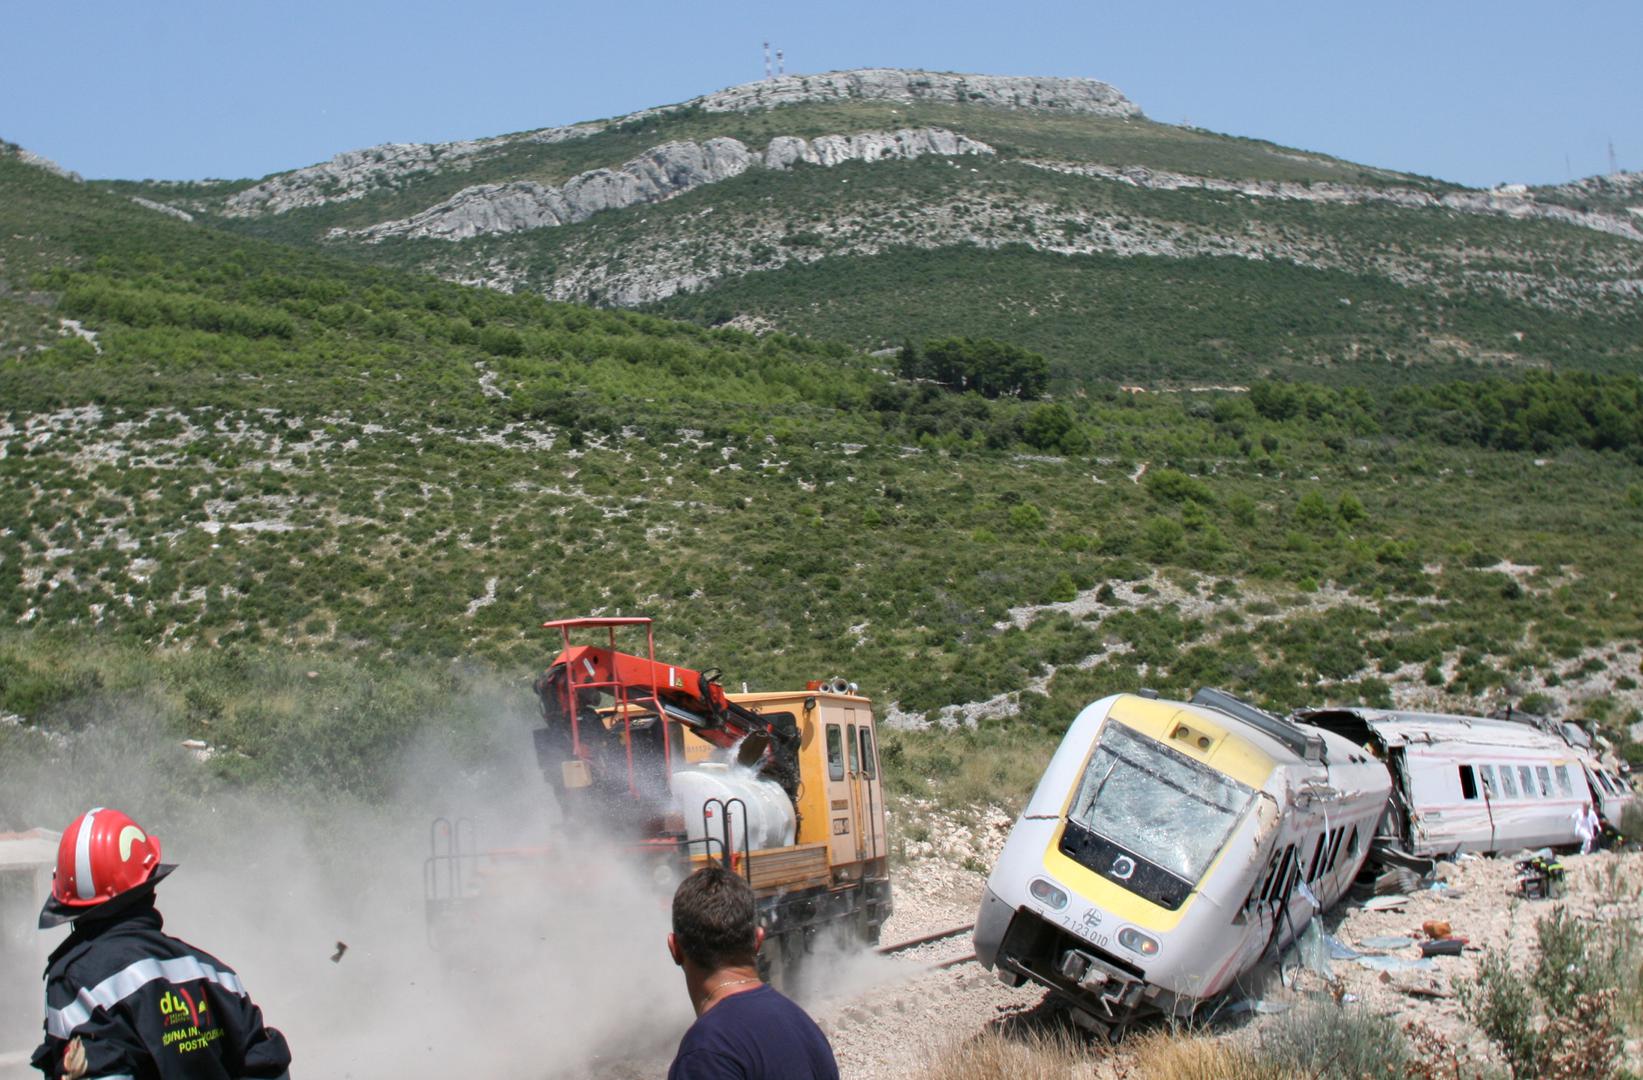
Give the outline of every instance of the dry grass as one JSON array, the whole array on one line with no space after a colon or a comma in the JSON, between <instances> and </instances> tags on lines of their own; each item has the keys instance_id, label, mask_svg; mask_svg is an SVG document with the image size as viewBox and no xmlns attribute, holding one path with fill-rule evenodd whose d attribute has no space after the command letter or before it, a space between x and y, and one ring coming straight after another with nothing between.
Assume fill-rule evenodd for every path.
<instances>
[{"instance_id":1,"label":"dry grass","mask_svg":"<svg viewBox=\"0 0 1643 1080\"><path fill-rule=\"evenodd\" d=\"M1240 1041L1160 1028L1128 1039L1114 1052L1098 1041L1065 1031L1033 1031L1002 1034L995 1029L936 1051L920 1080L1189 1080L1297 1080L1304 1075L1263 1059Z\"/></svg>"},{"instance_id":2,"label":"dry grass","mask_svg":"<svg viewBox=\"0 0 1643 1080\"><path fill-rule=\"evenodd\" d=\"M927 1080L1084 1080L1097 1077L1101 1052L1064 1033L1028 1033L1006 1036L992 1029L938 1051L921 1075Z\"/></svg>"},{"instance_id":3,"label":"dry grass","mask_svg":"<svg viewBox=\"0 0 1643 1080\"><path fill-rule=\"evenodd\" d=\"M1195 1035L1186 1035L1159 1028L1125 1044L1123 1057L1116 1064L1117 1077L1141 1080L1289 1080L1294 1074L1274 1064L1262 1060L1249 1048L1229 1039Z\"/></svg>"}]
</instances>

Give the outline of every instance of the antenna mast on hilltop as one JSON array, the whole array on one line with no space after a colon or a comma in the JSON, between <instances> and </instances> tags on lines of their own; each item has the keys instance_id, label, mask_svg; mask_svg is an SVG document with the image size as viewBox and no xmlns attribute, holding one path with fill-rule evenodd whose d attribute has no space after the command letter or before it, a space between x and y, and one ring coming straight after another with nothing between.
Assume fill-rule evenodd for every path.
<instances>
[{"instance_id":1,"label":"antenna mast on hilltop","mask_svg":"<svg viewBox=\"0 0 1643 1080\"><path fill-rule=\"evenodd\" d=\"M779 78L785 74L784 53L782 49L778 48L776 52L777 72ZM1611 144L1611 161L1613 157L1612 144Z\"/></svg>"},{"instance_id":2,"label":"antenna mast on hilltop","mask_svg":"<svg viewBox=\"0 0 1643 1080\"><path fill-rule=\"evenodd\" d=\"M1619 172L1616 154L1613 142L1611 137L1608 142L1608 155L1609 171L1611 175Z\"/></svg>"},{"instance_id":3,"label":"antenna mast on hilltop","mask_svg":"<svg viewBox=\"0 0 1643 1080\"><path fill-rule=\"evenodd\" d=\"M770 49L770 45L768 41L763 41L764 76L765 81L772 79L772 69Z\"/></svg>"}]
</instances>

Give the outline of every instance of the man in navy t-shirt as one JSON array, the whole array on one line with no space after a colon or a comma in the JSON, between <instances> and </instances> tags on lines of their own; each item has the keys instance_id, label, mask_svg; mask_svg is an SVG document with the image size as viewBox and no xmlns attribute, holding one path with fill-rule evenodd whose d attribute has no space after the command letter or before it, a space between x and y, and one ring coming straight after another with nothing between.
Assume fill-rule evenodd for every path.
<instances>
[{"instance_id":1,"label":"man in navy t-shirt","mask_svg":"<svg viewBox=\"0 0 1643 1080\"><path fill-rule=\"evenodd\" d=\"M668 950L685 975L687 989L698 1018L682 1039L668 1075L670 1080L839 1080L838 1068L824 1033L800 1007L759 979L756 956L764 931L757 925L753 892L743 878L715 865L696 871L680 885L673 900Z\"/></svg>"}]
</instances>

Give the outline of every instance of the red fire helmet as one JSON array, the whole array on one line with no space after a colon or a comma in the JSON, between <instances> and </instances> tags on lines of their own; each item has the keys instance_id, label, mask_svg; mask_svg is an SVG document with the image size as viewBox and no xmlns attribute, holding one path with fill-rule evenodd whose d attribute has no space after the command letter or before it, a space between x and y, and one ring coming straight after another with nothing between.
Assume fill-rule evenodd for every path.
<instances>
[{"instance_id":1,"label":"red fire helmet","mask_svg":"<svg viewBox=\"0 0 1643 1080\"><path fill-rule=\"evenodd\" d=\"M79 912L95 907L148 881L160 865L161 844L158 838L149 835L122 811L98 807L88 811L76 819L61 835L51 897L61 906Z\"/></svg>"}]
</instances>

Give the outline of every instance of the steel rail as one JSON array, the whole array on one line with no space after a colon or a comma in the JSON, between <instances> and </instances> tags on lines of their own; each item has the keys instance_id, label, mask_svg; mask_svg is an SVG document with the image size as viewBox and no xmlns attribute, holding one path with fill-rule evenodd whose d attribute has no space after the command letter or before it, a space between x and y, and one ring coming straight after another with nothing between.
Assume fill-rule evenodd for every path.
<instances>
[{"instance_id":1,"label":"steel rail","mask_svg":"<svg viewBox=\"0 0 1643 1080\"><path fill-rule=\"evenodd\" d=\"M974 924L970 923L925 935L887 946L880 946L876 951L881 955L890 955L914 948L918 946L968 933L973 930Z\"/></svg>"}]
</instances>

